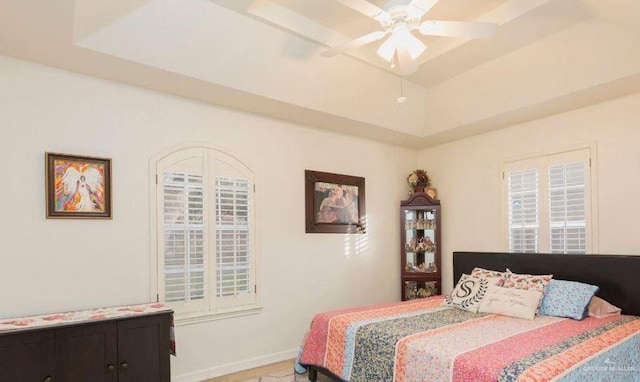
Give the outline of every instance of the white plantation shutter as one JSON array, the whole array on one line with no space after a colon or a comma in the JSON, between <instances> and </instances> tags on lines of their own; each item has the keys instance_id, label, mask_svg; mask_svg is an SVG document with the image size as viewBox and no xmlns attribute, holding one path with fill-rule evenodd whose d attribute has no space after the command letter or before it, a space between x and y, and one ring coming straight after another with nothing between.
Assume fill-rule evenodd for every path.
<instances>
[{"instance_id":1,"label":"white plantation shutter","mask_svg":"<svg viewBox=\"0 0 640 382\"><path fill-rule=\"evenodd\" d=\"M585 174L586 170L585 162L552 166L549 172L549 204L551 247L551 253L586 253L586 231L587 219Z\"/></svg>"},{"instance_id":2,"label":"white plantation shutter","mask_svg":"<svg viewBox=\"0 0 640 382\"><path fill-rule=\"evenodd\" d=\"M256 303L256 259L253 242L253 177L251 171L235 158L216 150L203 148L192 148L178 151L159 160L157 165L158 241L158 293L161 300L170 304L179 313L215 312L220 309L225 309L220 313L228 313L236 307L242 309Z\"/></svg>"},{"instance_id":3,"label":"white plantation shutter","mask_svg":"<svg viewBox=\"0 0 640 382\"><path fill-rule=\"evenodd\" d=\"M510 252L588 253L591 249L590 194L590 149L581 149L572 151L521 160L503 164L505 185L504 199L506 204L505 217L507 232L507 247Z\"/></svg>"},{"instance_id":4,"label":"white plantation shutter","mask_svg":"<svg viewBox=\"0 0 640 382\"><path fill-rule=\"evenodd\" d=\"M534 169L510 172L508 176L509 233L509 251L514 252L538 252L538 234L539 230L538 213L538 171Z\"/></svg>"},{"instance_id":5,"label":"white plantation shutter","mask_svg":"<svg viewBox=\"0 0 640 382\"><path fill-rule=\"evenodd\" d=\"M249 182L245 179L236 179L224 177L216 177L216 260L217 280L216 293L218 297L225 297L245 295L250 294L251 257L250 252L249 205Z\"/></svg>"},{"instance_id":6,"label":"white plantation shutter","mask_svg":"<svg viewBox=\"0 0 640 382\"><path fill-rule=\"evenodd\" d=\"M164 293L166 302L178 302L200 300L204 298L206 272L204 261L205 250L204 235L204 194L203 177L199 175L193 175L170 172L165 172L164 177L164 217L163 221L164 249Z\"/></svg>"}]
</instances>

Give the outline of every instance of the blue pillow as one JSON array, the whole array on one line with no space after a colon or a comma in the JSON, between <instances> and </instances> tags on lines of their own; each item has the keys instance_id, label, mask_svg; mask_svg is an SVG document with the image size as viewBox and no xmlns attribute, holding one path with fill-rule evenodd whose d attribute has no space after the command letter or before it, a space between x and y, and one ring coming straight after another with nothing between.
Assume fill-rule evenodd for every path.
<instances>
[{"instance_id":1,"label":"blue pillow","mask_svg":"<svg viewBox=\"0 0 640 382\"><path fill-rule=\"evenodd\" d=\"M565 317L580 320L586 317L589 303L599 288L600 287L578 282L552 279L545 292L540 309L538 314L552 316Z\"/></svg>"}]
</instances>

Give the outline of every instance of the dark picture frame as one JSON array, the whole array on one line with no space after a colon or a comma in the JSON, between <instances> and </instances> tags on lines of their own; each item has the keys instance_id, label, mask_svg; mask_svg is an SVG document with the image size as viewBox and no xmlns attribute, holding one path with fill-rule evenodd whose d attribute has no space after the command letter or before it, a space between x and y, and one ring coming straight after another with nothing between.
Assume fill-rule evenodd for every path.
<instances>
[{"instance_id":1,"label":"dark picture frame","mask_svg":"<svg viewBox=\"0 0 640 382\"><path fill-rule=\"evenodd\" d=\"M46 210L46 218L67 219L112 219L111 166L111 158L104 158L45 152Z\"/></svg>"},{"instance_id":2,"label":"dark picture frame","mask_svg":"<svg viewBox=\"0 0 640 382\"><path fill-rule=\"evenodd\" d=\"M306 233L365 233L365 178L353 176L305 170L305 197Z\"/></svg>"}]
</instances>

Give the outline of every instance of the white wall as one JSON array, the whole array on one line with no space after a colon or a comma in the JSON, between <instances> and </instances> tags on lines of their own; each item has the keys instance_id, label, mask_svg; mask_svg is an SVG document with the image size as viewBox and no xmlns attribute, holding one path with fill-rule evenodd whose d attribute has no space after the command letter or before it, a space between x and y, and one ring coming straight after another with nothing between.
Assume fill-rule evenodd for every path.
<instances>
[{"instance_id":1,"label":"white wall","mask_svg":"<svg viewBox=\"0 0 640 382\"><path fill-rule=\"evenodd\" d=\"M201 377L281 357L292 358L313 315L319 311L399 299L398 204L406 195L405 177L415 159L415 151L272 120L11 59L0 57L0 161L3 165L0 198L3 202L0 236L0 318L149 301L149 157L162 150L186 142L206 142L239 154L257 171L260 203L258 211L261 294L264 310L257 315L177 327L178 357L171 360L174 380ZM44 151L113 157L113 220L45 220L44 173ZM304 234L304 172L305 168L366 177L367 235Z\"/></svg>"},{"instance_id":2,"label":"white wall","mask_svg":"<svg viewBox=\"0 0 640 382\"><path fill-rule=\"evenodd\" d=\"M608 102L439 146L423 150L420 155L433 178L443 205L443 264L445 293L452 289L452 251L505 251L500 239L501 207L500 193L501 181L500 167L504 159L547 152L579 145L596 143L597 157L598 232L599 246L594 252L605 254L640 254L640 237L637 233L637 220L640 215L640 127L640 93Z\"/></svg>"}]
</instances>

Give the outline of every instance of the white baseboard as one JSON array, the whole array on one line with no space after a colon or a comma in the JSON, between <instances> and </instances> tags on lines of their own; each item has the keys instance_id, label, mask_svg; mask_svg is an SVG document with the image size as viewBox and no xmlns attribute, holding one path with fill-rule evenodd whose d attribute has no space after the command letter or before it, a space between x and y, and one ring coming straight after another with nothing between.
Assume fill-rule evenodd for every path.
<instances>
[{"instance_id":1,"label":"white baseboard","mask_svg":"<svg viewBox=\"0 0 640 382\"><path fill-rule=\"evenodd\" d=\"M295 358L298 352L298 348L293 349L272 354L218 366L189 373L176 376L172 376L172 382L200 382L209 379L246 370L271 364Z\"/></svg>"}]
</instances>

